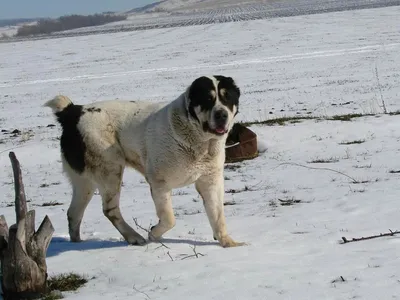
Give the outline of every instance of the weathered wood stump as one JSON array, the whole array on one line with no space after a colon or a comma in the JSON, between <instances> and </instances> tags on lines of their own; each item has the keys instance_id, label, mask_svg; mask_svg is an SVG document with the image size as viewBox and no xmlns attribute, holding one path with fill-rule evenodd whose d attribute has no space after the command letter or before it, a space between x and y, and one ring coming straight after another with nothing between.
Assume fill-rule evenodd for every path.
<instances>
[{"instance_id":1,"label":"weathered wood stump","mask_svg":"<svg viewBox=\"0 0 400 300\"><path fill-rule=\"evenodd\" d=\"M2 290L4 300L10 300L35 299L40 298L46 290L47 282L47 276L46 253L54 231L52 224L48 216L45 217L38 230L35 232L35 211L31 210L27 213L27 204L26 199L19 162L14 153L10 151L9 155L13 169L15 189L15 200L16 222L8 229L4 215L0 216L0 251L2 282Z\"/></svg>"}]
</instances>

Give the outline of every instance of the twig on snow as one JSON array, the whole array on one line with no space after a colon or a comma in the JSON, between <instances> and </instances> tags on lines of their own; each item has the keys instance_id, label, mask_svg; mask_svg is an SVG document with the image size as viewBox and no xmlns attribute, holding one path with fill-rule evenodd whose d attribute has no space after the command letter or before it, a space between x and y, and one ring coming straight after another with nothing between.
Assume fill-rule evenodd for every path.
<instances>
[{"instance_id":1,"label":"twig on snow","mask_svg":"<svg viewBox=\"0 0 400 300\"><path fill-rule=\"evenodd\" d=\"M12 150L24 147L30 146L32 143L28 143L30 144L25 144L21 145L6 149L0 152L0 154L2 154L9 151L13 151Z\"/></svg>"},{"instance_id":2,"label":"twig on snow","mask_svg":"<svg viewBox=\"0 0 400 300\"><path fill-rule=\"evenodd\" d=\"M182 258L181 260L182 260L193 257L199 258L197 257L201 256L205 256L205 255L201 253L196 251L196 245L192 246L194 247L191 247L194 253L193 255L189 255Z\"/></svg>"},{"instance_id":3,"label":"twig on snow","mask_svg":"<svg viewBox=\"0 0 400 300\"><path fill-rule=\"evenodd\" d=\"M142 291L141 291L134 286L136 285L133 285L133 289L137 292L144 295L147 299L151 299L148 294Z\"/></svg>"},{"instance_id":4,"label":"twig on snow","mask_svg":"<svg viewBox=\"0 0 400 300\"><path fill-rule=\"evenodd\" d=\"M171 261L175 261L174 260L170 254L168 250L167 255L170 257Z\"/></svg>"},{"instance_id":5,"label":"twig on snow","mask_svg":"<svg viewBox=\"0 0 400 300\"><path fill-rule=\"evenodd\" d=\"M278 165L278 167L282 165L288 165L297 166L309 169L316 170L324 170L334 172L342 175L352 180L353 183L359 183L361 182L352 177L344 173L333 169L327 168L323 168L311 167L304 165L296 163L291 163L285 162L287 163L282 163Z\"/></svg>"},{"instance_id":6,"label":"twig on snow","mask_svg":"<svg viewBox=\"0 0 400 300\"><path fill-rule=\"evenodd\" d=\"M376 65L375 68L375 74L377 81L378 86L380 94L381 102L382 102L382 106L384 114L387 114L387 110L386 105L383 98L382 89L379 79L378 70Z\"/></svg>"},{"instance_id":7,"label":"twig on snow","mask_svg":"<svg viewBox=\"0 0 400 300\"><path fill-rule=\"evenodd\" d=\"M343 276L339 276L339 277L331 281L331 283L344 282L346 281Z\"/></svg>"},{"instance_id":8,"label":"twig on snow","mask_svg":"<svg viewBox=\"0 0 400 300\"><path fill-rule=\"evenodd\" d=\"M150 230L145 228L138 224L137 218L133 218L133 220L136 226L141 229L145 231L149 234L149 236L153 238L153 240L161 244L161 246L166 248L169 249L170 249L170 248L160 241L154 238L154 236L152 235Z\"/></svg>"},{"instance_id":9,"label":"twig on snow","mask_svg":"<svg viewBox=\"0 0 400 300\"><path fill-rule=\"evenodd\" d=\"M400 231L393 231L389 229L390 232L386 233L381 233L378 235L369 236L365 237L357 238L353 238L349 240L345 237L342 237L343 242L341 242L341 244L345 244L347 243L360 241L372 239L380 237L389 236L393 236L396 234L400 234Z\"/></svg>"}]
</instances>

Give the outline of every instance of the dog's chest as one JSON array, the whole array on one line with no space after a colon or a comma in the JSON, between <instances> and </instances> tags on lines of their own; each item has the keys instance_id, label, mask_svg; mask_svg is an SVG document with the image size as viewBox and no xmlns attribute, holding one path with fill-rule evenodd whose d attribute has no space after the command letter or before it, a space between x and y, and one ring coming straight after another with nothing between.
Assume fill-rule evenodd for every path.
<instances>
[{"instance_id":1,"label":"dog's chest","mask_svg":"<svg viewBox=\"0 0 400 300\"><path fill-rule=\"evenodd\" d=\"M213 173L220 168L220 166L224 158L221 154L221 149L213 147L205 147L201 149L188 148L181 152L180 152L175 166L169 169L167 179L174 188L185 186L194 183L199 177Z\"/></svg>"}]
</instances>

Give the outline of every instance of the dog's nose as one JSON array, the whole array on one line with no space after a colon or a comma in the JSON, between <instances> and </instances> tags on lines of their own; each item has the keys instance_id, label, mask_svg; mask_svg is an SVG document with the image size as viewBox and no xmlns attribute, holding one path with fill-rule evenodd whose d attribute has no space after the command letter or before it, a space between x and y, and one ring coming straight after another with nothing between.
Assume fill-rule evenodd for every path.
<instances>
[{"instance_id":1,"label":"dog's nose","mask_svg":"<svg viewBox=\"0 0 400 300\"><path fill-rule=\"evenodd\" d=\"M221 123L225 122L226 121L228 117L228 113L224 110L219 110L215 112L215 121Z\"/></svg>"}]
</instances>

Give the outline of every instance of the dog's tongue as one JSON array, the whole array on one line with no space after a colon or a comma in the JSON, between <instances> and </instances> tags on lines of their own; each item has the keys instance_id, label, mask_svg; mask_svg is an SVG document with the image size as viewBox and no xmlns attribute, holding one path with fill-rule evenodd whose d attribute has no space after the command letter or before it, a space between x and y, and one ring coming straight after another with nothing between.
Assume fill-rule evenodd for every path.
<instances>
[{"instance_id":1,"label":"dog's tongue","mask_svg":"<svg viewBox=\"0 0 400 300\"><path fill-rule=\"evenodd\" d=\"M214 130L218 133L221 134L221 133L225 133L225 128L218 128L218 127Z\"/></svg>"}]
</instances>

